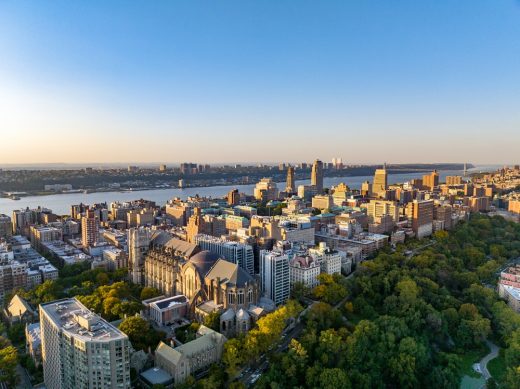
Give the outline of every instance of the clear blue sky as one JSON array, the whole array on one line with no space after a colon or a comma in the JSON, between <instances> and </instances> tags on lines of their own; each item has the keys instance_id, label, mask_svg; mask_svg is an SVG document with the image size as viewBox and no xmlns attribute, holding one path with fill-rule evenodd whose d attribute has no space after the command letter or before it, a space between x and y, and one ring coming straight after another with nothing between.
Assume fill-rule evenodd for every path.
<instances>
[{"instance_id":1,"label":"clear blue sky","mask_svg":"<svg viewBox=\"0 0 520 389\"><path fill-rule=\"evenodd\" d=\"M249 1L4 1L0 1L0 163L51 162L296 161L339 156L348 162L408 162L465 161L479 163L517 163L520 146L520 2L516 0L304 1L265 0Z\"/></svg>"}]
</instances>

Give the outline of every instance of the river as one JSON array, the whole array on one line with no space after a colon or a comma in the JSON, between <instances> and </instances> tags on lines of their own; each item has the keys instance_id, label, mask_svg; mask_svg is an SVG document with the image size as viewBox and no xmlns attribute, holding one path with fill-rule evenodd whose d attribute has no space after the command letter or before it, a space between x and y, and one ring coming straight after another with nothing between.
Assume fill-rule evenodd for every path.
<instances>
[{"instance_id":1,"label":"river","mask_svg":"<svg viewBox=\"0 0 520 389\"><path fill-rule=\"evenodd\" d=\"M201 196L221 197L227 194L232 188L236 188L241 192L248 194L253 194L254 184L245 185L215 186L178 189L157 189L137 191L128 191L98 192L85 194L81 193L60 194L41 196L31 196L23 197L19 200L12 200L8 198L0 198L0 214L5 214L11 216L13 210L25 208L36 208L40 206L51 209L55 213L59 215L69 214L71 205L80 203L89 204L107 202L136 200L142 198L154 201L159 205L164 205L167 200L175 197L186 198L197 194ZM360 189L362 182L373 179L373 176L352 176L347 177L324 177L324 186L329 187L343 182L353 189ZM388 174L388 184L399 183L422 177L422 173L405 173L403 174ZM457 170L439 172L441 183L447 175L462 175L463 171ZM488 165L484 166L479 166L469 171L486 171L495 170L497 166ZM296 181L296 185L309 184L311 180ZM284 184L280 183L279 188L283 190Z\"/></svg>"}]
</instances>

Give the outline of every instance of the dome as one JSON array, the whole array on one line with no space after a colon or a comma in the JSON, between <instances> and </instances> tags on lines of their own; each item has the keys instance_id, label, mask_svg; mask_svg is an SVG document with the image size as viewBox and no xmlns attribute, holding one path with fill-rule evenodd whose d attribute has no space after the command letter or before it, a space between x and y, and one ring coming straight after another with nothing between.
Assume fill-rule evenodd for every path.
<instances>
[{"instance_id":1,"label":"dome","mask_svg":"<svg viewBox=\"0 0 520 389\"><path fill-rule=\"evenodd\" d=\"M197 269L201 277L205 277L208 272L215 263L220 257L218 254L206 250L198 253L191 257L188 262L194 265Z\"/></svg>"}]
</instances>

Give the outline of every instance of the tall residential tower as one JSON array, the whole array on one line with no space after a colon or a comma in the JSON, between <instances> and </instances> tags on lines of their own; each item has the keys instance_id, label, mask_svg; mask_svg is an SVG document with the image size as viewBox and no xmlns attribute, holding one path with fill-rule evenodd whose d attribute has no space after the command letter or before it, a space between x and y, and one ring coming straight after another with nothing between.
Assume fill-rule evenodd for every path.
<instances>
[{"instance_id":1,"label":"tall residential tower","mask_svg":"<svg viewBox=\"0 0 520 389\"><path fill-rule=\"evenodd\" d=\"M89 310L75 298L70 298L42 304L39 307L41 334L41 345L45 386L49 389L69 389L73 388L108 389L125 389L131 387L130 376L130 343L127 336L117 328Z\"/></svg>"}]
</instances>

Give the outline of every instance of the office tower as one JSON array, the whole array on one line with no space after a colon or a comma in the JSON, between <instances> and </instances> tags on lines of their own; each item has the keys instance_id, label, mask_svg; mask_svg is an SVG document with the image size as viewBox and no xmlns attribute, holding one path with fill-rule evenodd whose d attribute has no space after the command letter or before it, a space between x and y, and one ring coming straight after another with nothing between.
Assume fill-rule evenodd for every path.
<instances>
[{"instance_id":1,"label":"office tower","mask_svg":"<svg viewBox=\"0 0 520 389\"><path fill-rule=\"evenodd\" d=\"M431 191L432 190L439 185L439 175L438 173L435 169L431 174L423 176L423 186L427 189Z\"/></svg>"},{"instance_id":2,"label":"office tower","mask_svg":"<svg viewBox=\"0 0 520 389\"><path fill-rule=\"evenodd\" d=\"M127 336L117 328L89 310L75 298L69 298L39 305L41 336L41 347L45 387L49 389L101 388L122 389L131 387L130 376L130 343Z\"/></svg>"},{"instance_id":3,"label":"office tower","mask_svg":"<svg viewBox=\"0 0 520 389\"><path fill-rule=\"evenodd\" d=\"M265 296L273 301L277 305L283 304L288 300L290 293L290 284L289 261L288 255L277 251L260 250L260 273L262 290Z\"/></svg>"},{"instance_id":4,"label":"office tower","mask_svg":"<svg viewBox=\"0 0 520 389\"><path fill-rule=\"evenodd\" d=\"M411 204L413 208L412 211L412 228L416 235L418 239L431 235L433 231L433 216L434 200L424 200L422 201L414 200Z\"/></svg>"},{"instance_id":5,"label":"office tower","mask_svg":"<svg viewBox=\"0 0 520 389\"><path fill-rule=\"evenodd\" d=\"M128 231L128 252L129 258L128 260L130 277L133 283L140 284L144 283L144 264L146 253L148 252L153 232L150 228L141 227L139 228L130 228Z\"/></svg>"},{"instance_id":6,"label":"office tower","mask_svg":"<svg viewBox=\"0 0 520 389\"><path fill-rule=\"evenodd\" d=\"M232 189L227 195L227 202L229 206L234 206L239 204L240 200L240 195L238 189Z\"/></svg>"},{"instance_id":7,"label":"office tower","mask_svg":"<svg viewBox=\"0 0 520 389\"><path fill-rule=\"evenodd\" d=\"M375 170L373 186L372 187L372 194L377 195L382 192L386 191L388 183L387 180L387 176L386 163L385 163L382 169L377 169Z\"/></svg>"},{"instance_id":8,"label":"office tower","mask_svg":"<svg viewBox=\"0 0 520 389\"><path fill-rule=\"evenodd\" d=\"M99 218L95 214L94 210L87 209L84 216L82 218L82 243L85 248L94 244L98 241L99 225Z\"/></svg>"},{"instance_id":9,"label":"office tower","mask_svg":"<svg viewBox=\"0 0 520 389\"><path fill-rule=\"evenodd\" d=\"M290 194L295 193L295 189L294 172L294 167L290 166L289 166L287 170L286 188L285 191Z\"/></svg>"},{"instance_id":10,"label":"office tower","mask_svg":"<svg viewBox=\"0 0 520 389\"><path fill-rule=\"evenodd\" d=\"M254 197L258 200L262 202L277 200L278 196L278 189L276 183L270 178L262 178L256 185L254 189Z\"/></svg>"},{"instance_id":11,"label":"office tower","mask_svg":"<svg viewBox=\"0 0 520 389\"><path fill-rule=\"evenodd\" d=\"M311 185L315 186L319 195L323 192L323 165L322 161L319 160L315 160L312 166L311 173Z\"/></svg>"},{"instance_id":12,"label":"office tower","mask_svg":"<svg viewBox=\"0 0 520 389\"><path fill-rule=\"evenodd\" d=\"M167 170L167 166L165 164L161 164L159 167L159 171L161 172L165 172Z\"/></svg>"},{"instance_id":13,"label":"office tower","mask_svg":"<svg viewBox=\"0 0 520 389\"><path fill-rule=\"evenodd\" d=\"M6 239L12 236L12 232L13 228L12 224L11 219L10 217L4 214L0 214L0 238L2 238Z\"/></svg>"},{"instance_id":14,"label":"office tower","mask_svg":"<svg viewBox=\"0 0 520 389\"><path fill-rule=\"evenodd\" d=\"M198 245L203 249L217 254L221 257L232 263L237 264L249 274L254 276L254 252L252 246L211 236L203 234L195 235L194 243Z\"/></svg>"}]
</instances>

